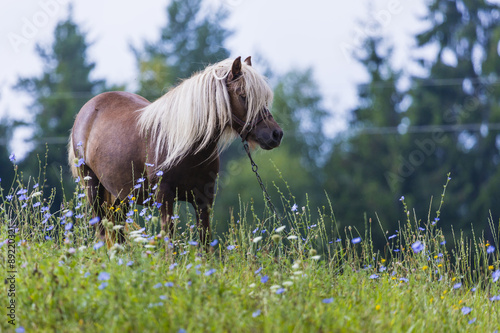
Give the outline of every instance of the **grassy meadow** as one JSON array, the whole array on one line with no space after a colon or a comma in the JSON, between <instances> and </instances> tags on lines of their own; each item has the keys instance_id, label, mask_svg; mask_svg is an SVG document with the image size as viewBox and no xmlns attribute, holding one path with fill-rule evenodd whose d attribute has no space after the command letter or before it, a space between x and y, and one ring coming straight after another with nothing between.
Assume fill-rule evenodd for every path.
<instances>
[{"instance_id":1,"label":"grassy meadow","mask_svg":"<svg viewBox=\"0 0 500 333\"><path fill-rule=\"evenodd\" d=\"M349 332L452 332L465 331L494 332L500 328L500 278L497 221L490 221L496 239L490 244L477 234L474 239L465 239L458 230L453 239L445 239L440 228L439 210L422 219L414 215L402 197L400 206L407 216L398 229L386 233L387 246L381 251L373 248L371 234L373 228L384 228L379 221L367 220L365 230L338 225L331 207L297 206L293 195L283 191L281 205L286 210L281 220L266 212L256 212L250 203L242 203L225 217L229 225L227 233L213 236L207 253L199 243L194 216L183 206L177 204L176 233L171 239L160 231L157 206L139 206L132 196L129 204L110 208L110 215L125 211L127 220L120 224L104 221L109 232L118 231L126 233L127 243L109 247L94 235L93 218L81 184L60 210L51 206L55 193L41 190L43 180L31 178L24 183L17 176L14 184L3 184L0 194L1 240L1 264L5 282L2 298L4 313L0 326L2 332ZM441 205L446 200L443 191Z\"/></svg>"}]
</instances>

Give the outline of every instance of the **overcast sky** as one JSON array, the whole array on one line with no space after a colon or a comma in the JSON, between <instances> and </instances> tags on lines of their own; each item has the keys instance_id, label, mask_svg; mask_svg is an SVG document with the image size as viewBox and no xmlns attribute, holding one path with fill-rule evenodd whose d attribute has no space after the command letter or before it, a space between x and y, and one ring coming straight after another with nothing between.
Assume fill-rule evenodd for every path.
<instances>
[{"instance_id":1,"label":"overcast sky","mask_svg":"<svg viewBox=\"0 0 500 333\"><path fill-rule=\"evenodd\" d=\"M211 5L222 5L232 12L226 26L236 32L227 43L232 56L253 56L254 65L258 66L259 58L255 56L260 53L269 61L272 68L281 73L296 67L301 68L312 67L325 99L325 104L335 115L343 115L356 104L356 85L366 79L364 71L348 54L358 46L362 36L374 32L373 26L359 24L363 21L381 21L381 26L376 30L389 38L395 47L394 66L410 70L409 59L414 49L413 35L426 25L418 19L426 13L424 0L409 1L399 0L363 0L343 1L329 0L210 0ZM93 75L97 78L103 78L112 83L127 85L127 90L134 91L137 75L134 59L129 48L130 44L141 45L143 40L158 40L160 28L165 25L167 0L128 1L122 0L86 0L73 2L75 21L87 32L88 40L93 43L89 50L89 56L97 65ZM11 87L19 76L32 76L41 73L42 65L34 51L35 44L50 45L54 28L57 22L66 16L68 0L2 0L0 7L0 60L3 65L0 74L0 113L15 116L26 114L26 107L30 100L27 96L12 91ZM332 122L332 129L336 127Z\"/></svg>"}]
</instances>

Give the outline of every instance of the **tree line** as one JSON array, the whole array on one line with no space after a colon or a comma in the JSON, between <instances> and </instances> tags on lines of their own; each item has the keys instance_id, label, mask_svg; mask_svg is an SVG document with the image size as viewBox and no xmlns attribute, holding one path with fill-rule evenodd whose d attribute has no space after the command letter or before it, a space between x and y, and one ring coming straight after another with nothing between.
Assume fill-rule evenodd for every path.
<instances>
[{"instance_id":1,"label":"tree line","mask_svg":"<svg viewBox=\"0 0 500 333\"><path fill-rule=\"evenodd\" d=\"M272 83L275 95L272 112L285 131L282 147L271 152L257 152L255 157L261 174L275 201L283 204L282 192L289 201L284 203L283 210L296 203L300 209L309 205L311 212L332 205L336 223L342 227L353 226L362 231L365 224L380 220L384 231L392 233L405 218L400 200L403 195L422 225L431 221L441 224L446 232L453 230L487 229L490 216L498 222L500 194L500 112L499 93L500 7L488 1L435 0L427 2L426 28L414 36L417 48L434 47L438 50L431 58L416 58L407 60L421 67L423 75L413 76L392 66L392 46L384 36L368 36L361 47L354 49L352 56L366 69L368 80L358 85L358 105L349 112L349 127L332 138L324 133L332 114L326 108L312 69L293 69L285 73L274 73L262 57L259 62ZM15 128L28 127L33 130L32 142L46 142L46 138L67 136L77 112L88 99L101 92L126 88L108 84L105 79L90 79L95 63L88 61L87 52L90 45L85 34L74 21L70 10L68 16L56 26L52 45L37 45L36 51L45 66L41 76L19 78L15 88L32 96L34 102L28 107L33 120L28 122L2 118L0 128L7 142L11 142ZM151 100L158 98L182 79L210 64L231 56L225 44L233 32L223 26L230 14L221 8L202 11L203 0L173 0L166 6L166 22L158 39L133 46L139 83L137 93ZM223 155L214 215L219 230L226 230L230 212L234 209L235 220L240 209L251 212L253 205L256 212L263 211L264 199L241 144L236 142ZM67 196L75 188L67 167L66 145L38 145L18 164L24 178L44 176L46 189L62 182ZM4 189L12 179L13 173L8 145L0 145L0 176ZM451 178L443 206L436 215L441 199L441 194L449 173ZM383 232L374 226L375 239L384 244ZM56 202L62 202L64 191L58 189ZM411 83L402 89L402 79Z\"/></svg>"}]
</instances>

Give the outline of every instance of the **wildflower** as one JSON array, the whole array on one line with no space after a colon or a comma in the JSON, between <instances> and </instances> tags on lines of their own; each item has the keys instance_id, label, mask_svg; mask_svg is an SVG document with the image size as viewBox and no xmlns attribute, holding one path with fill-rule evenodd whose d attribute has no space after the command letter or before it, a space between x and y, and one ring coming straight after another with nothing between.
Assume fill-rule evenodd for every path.
<instances>
[{"instance_id":1,"label":"wildflower","mask_svg":"<svg viewBox=\"0 0 500 333\"><path fill-rule=\"evenodd\" d=\"M167 287L173 287L174 285L174 283L172 282L166 282L164 285Z\"/></svg>"},{"instance_id":2,"label":"wildflower","mask_svg":"<svg viewBox=\"0 0 500 333\"><path fill-rule=\"evenodd\" d=\"M161 170L157 172L156 175L156 176L161 177L163 174L163 170L162 172Z\"/></svg>"},{"instance_id":3,"label":"wildflower","mask_svg":"<svg viewBox=\"0 0 500 333\"><path fill-rule=\"evenodd\" d=\"M361 238L359 237L355 237L357 238L352 239L352 243L355 244L360 243L361 242Z\"/></svg>"},{"instance_id":4,"label":"wildflower","mask_svg":"<svg viewBox=\"0 0 500 333\"><path fill-rule=\"evenodd\" d=\"M157 283L157 284L152 287L156 289L157 289L161 287L162 287L162 283Z\"/></svg>"},{"instance_id":5,"label":"wildflower","mask_svg":"<svg viewBox=\"0 0 500 333\"><path fill-rule=\"evenodd\" d=\"M395 234L392 235L388 237L389 240L394 238L398 236Z\"/></svg>"},{"instance_id":6,"label":"wildflower","mask_svg":"<svg viewBox=\"0 0 500 333\"><path fill-rule=\"evenodd\" d=\"M296 212L298 208L297 204L294 204L291 208L291 210L292 212Z\"/></svg>"},{"instance_id":7,"label":"wildflower","mask_svg":"<svg viewBox=\"0 0 500 333\"><path fill-rule=\"evenodd\" d=\"M172 220L179 219L179 215L175 215L171 217Z\"/></svg>"},{"instance_id":8,"label":"wildflower","mask_svg":"<svg viewBox=\"0 0 500 333\"><path fill-rule=\"evenodd\" d=\"M446 243L446 241L444 240L439 244L441 245L445 245Z\"/></svg>"},{"instance_id":9,"label":"wildflower","mask_svg":"<svg viewBox=\"0 0 500 333\"><path fill-rule=\"evenodd\" d=\"M493 282L497 282L500 278L500 270L497 269L496 271L492 273Z\"/></svg>"},{"instance_id":10,"label":"wildflower","mask_svg":"<svg viewBox=\"0 0 500 333\"><path fill-rule=\"evenodd\" d=\"M134 189L138 189L141 188L142 185L140 183L135 185L134 184Z\"/></svg>"},{"instance_id":11,"label":"wildflower","mask_svg":"<svg viewBox=\"0 0 500 333\"><path fill-rule=\"evenodd\" d=\"M104 242L102 241L99 242L93 245L94 250L98 250L100 248L104 245Z\"/></svg>"},{"instance_id":12,"label":"wildflower","mask_svg":"<svg viewBox=\"0 0 500 333\"><path fill-rule=\"evenodd\" d=\"M12 195L7 195L6 197L7 201L11 201L13 197Z\"/></svg>"},{"instance_id":13,"label":"wildflower","mask_svg":"<svg viewBox=\"0 0 500 333\"><path fill-rule=\"evenodd\" d=\"M494 296L490 298L488 299L493 302L494 301L500 301L500 295L496 295L498 296Z\"/></svg>"},{"instance_id":14,"label":"wildflower","mask_svg":"<svg viewBox=\"0 0 500 333\"><path fill-rule=\"evenodd\" d=\"M83 158L80 158L77 163L77 164L74 165L77 167L82 167L80 166L85 164L85 163Z\"/></svg>"},{"instance_id":15,"label":"wildflower","mask_svg":"<svg viewBox=\"0 0 500 333\"><path fill-rule=\"evenodd\" d=\"M369 278L371 279L375 279L379 278L379 275L375 274L372 274L372 276L371 274Z\"/></svg>"},{"instance_id":16,"label":"wildflower","mask_svg":"<svg viewBox=\"0 0 500 333\"><path fill-rule=\"evenodd\" d=\"M93 225L99 222L100 221L100 217L96 217L92 218L89 222L90 225Z\"/></svg>"},{"instance_id":17,"label":"wildflower","mask_svg":"<svg viewBox=\"0 0 500 333\"><path fill-rule=\"evenodd\" d=\"M314 255L316 256L311 256L311 259L316 260L316 261L320 259L322 257L319 255Z\"/></svg>"},{"instance_id":18,"label":"wildflower","mask_svg":"<svg viewBox=\"0 0 500 333\"><path fill-rule=\"evenodd\" d=\"M253 243L256 243L260 241L261 239L262 241L262 237L261 236L257 236L259 237L255 237L253 240Z\"/></svg>"},{"instance_id":19,"label":"wildflower","mask_svg":"<svg viewBox=\"0 0 500 333\"><path fill-rule=\"evenodd\" d=\"M495 247L491 245L489 247L488 245L487 252L489 254L490 254L494 252L495 251Z\"/></svg>"},{"instance_id":20,"label":"wildflower","mask_svg":"<svg viewBox=\"0 0 500 333\"><path fill-rule=\"evenodd\" d=\"M204 273L205 276L209 276L216 272L216 269L213 269L213 268L209 270Z\"/></svg>"},{"instance_id":21,"label":"wildflower","mask_svg":"<svg viewBox=\"0 0 500 333\"><path fill-rule=\"evenodd\" d=\"M139 183L141 183L145 181L145 178L141 177L142 178L138 178L136 182Z\"/></svg>"},{"instance_id":22,"label":"wildflower","mask_svg":"<svg viewBox=\"0 0 500 333\"><path fill-rule=\"evenodd\" d=\"M155 165L150 163L145 163L145 165L149 167L153 167Z\"/></svg>"},{"instance_id":23,"label":"wildflower","mask_svg":"<svg viewBox=\"0 0 500 333\"><path fill-rule=\"evenodd\" d=\"M88 181L92 179L92 177L90 176L85 176L84 179L86 181Z\"/></svg>"},{"instance_id":24,"label":"wildflower","mask_svg":"<svg viewBox=\"0 0 500 333\"><path fill-rule=\"evenodd\" d=\"M9 156L9 160L12 162L15 162L16 160L15 154L13 153Z\"/></svg>"},{"instance_id":25,"label":"wildflower","mask_svg":"<svg viewBox=\"0 0 500 333\"><path fill-rule=\"evenodd\" d=\"M210 246L214 247L214 246L218 244L218 240L216 239L214 239L210 244Z\"/></svg>"},{"instance_id":26,"label":"wildflower","mask_svg":"<svg viewBox=\"0 0 500 333\"><path fill-rule=\"evenodd\" d=\"M400 201L404 201L405 197L404 196L400 196L402 197L398 200Z\"/></svg>"},{"instance_id":27,"label":"wildflower","mask_svg":"<svg viewBox=\"0 0 500 333\"><path fill-rule=\"evenodd\" d=\"M133 219L129 218L127 218L126 221L128 223L133 223L134 222Z\"/></svg>"},{"instance_id":28,"label":"wildflower","mask_svg":"<svg viewBox=\"0 0 500 333\"><path fill-rule=\"evenodd\" d=\"M143 205L150 201L151 199L151 197L147 198L147 199L143 201Z\"/></svg>"},{"instance_id":29,"label":"wildflower","mask_svg":"<svg viewBox=\"0 0 500 333\"><path fill-rule=\"evenodd\" d=\"M73 223L69 222L71 223L66 224L65 229L65 230L69 230L73 227Z\"/></svg>"},{"instance_id":30,"label":"wildflower","mask_svg":"<svg viewBox=\"0 0 500 333\"><path fill-rule=\"evenodd\" d=\"M331 298L326 298L322 300L322 303L328 304L333 302L334 298L333 297Z\"/></svg>"},{"instance_id":31,"label":"wildflower","mask_svg":"<svg viewBox=\"0 0 500 333\"><path fill-rule=\"evenodd\" d=\"M289 240L294 240L299 238L295 235L291 235L286 238Z\"/></svg>"},{"instance_id":32,"label":"wildflower","mask_svg":"<svg viewBox=\"0 0 500 333\"><path fill-rule=\"evenodd\" d=\"M341 238L337 238L339 239L336 239L336 242L341 242Z\"/></svg>"},{"instance_id":33,"label":"wildflower","mask_svg":"<svg viewBox=\"0 0 500 333\"><path fill-rule=\"evenodd\" d=\"M194 241L188 241L188 244L193 246L197 246L198 244L198 242Z\"/></svg>"},{"instance_id":34,"label":"wildflower","mask_svg":"<svg viewBox=\"0 0 500 333\"><path fill-rule=\"evenodd\" d=\"M400 279L401 282L407 282L405 283L409 282L409 279L403 277L401 278Z\"/></svg>"},{"instance_id":35,"label":"wildflower","mask_svg":"<svg viewBox=\"0 0 500 333\"><path fill-rule=\"evenodd\" d=\"M126 265L130 267L131 266L134 264L134 261L129 261Z\"/></svg>"},{"instance_id":36,"label":"wildflower","mask_svg":"<svg viewBox=\"0 0 500 333\"><path fill-rule=\"evenodd\" d=\"M254 274L257 274L261 272L263 268L264 267L261 267L255 271Z\"/></svg>"},{"instance_id":37,"label":"wildflower","mask_svg":"<svg viewBox=\"0 0 500 333\"><path fill-rule=\"evenodd\" d=\"M278 294L278 295L283 293L287 290L284 288L280 288L276 290L276 294Z\"/></svg>"},{"instance_id":38,"label":"wildflower","mask_svg":"<svg viewBox=\"0 0 500 333\"><path fill-rule=\"evenodd\" d=\"M258 227L251 232L254 234L258 231L259 227Z\"/></svg>"},{"instance_id":39,"label":"wildflower","mask_svg":"<svg viewBox=\"0 0 500 333\"><path fill-rule=\"evenodd\" d=\"M476 317L468 321L468 324L472 324L476 321Z\"/></svg>"},{"instance_id":40,"label":"wildflower","mask_svg":"<svg viewBox=\"0 0 500 333\"><path fill-rule=\"evenodd\" d=\"M256 311L252 313L252 317L254 318L260 315L261 314L261 310L256 310Z\"/></svg>"},{"instance_id":41,"label":"wildflower","mask_svg":"<svg viewBox=\"0 0 500 333\"><path fill-rule=\"evenodd\" d=\"M415 253L417 253L421 252L424 248L424 244L421 242L419 241L417 241L411 245L412 248Z\"/></svg>"},{"instance_id":42,"label":"wildflower","mask_svg":"<svg viewBox=\"0 0 500 333\"><path fill-rule=\"evenodd\" d=\"M268 282L269 278L267 275L265 275L261 277L261 283L265 283Z\"/></svg>"},{"instance_id":43,"label":"wildflower","mask_svg":"<svg viewBox=\"0 0 500 333\"><path fill-rule=\"evenodd\" d=\"M48 227L47 226L46 231L49 231L53 229L55 227L52 225Z\"/></svg>"},{"instance_id":44,"label":"wildflower","mask_svg":"<svg viewBox=\"0 0 500 333\"><path fill-rule=\"evenodd\" d=\"M425 228L421 227L417 228L421 231L425 231Z\"/></svg>"},{"instance_id":45,"label":"wildflower","mask_svg":"<svg viewBox=\"0 0 500 333\"><path fill-rule=\"evenodd\" d=\"M283 231L286 227L287 226L281 226L275 229L275 231L279 233L279 232Z\"/></svg>"},{"instance_id":46,"label":"wildflower","mask_svg":"<svg viewBox=\"0 0 500 333\"><path fill-rule=\"evenodd\" d=\"M462 284L463 283L460 282L456 283L453 287L453 289L457 289L461 288Z\"/></svg>"},{"instance_id":47,"label":"wildflower","mask_svg":"<svg viewBox=\"0 0 500 333\"><path fill-rule=\"evenodd\" d=\"M227 246L228 251L229 250L232 250L236 248L236 246L234 245L231 245Z\"/></svg>"},{"instance_id":48,"label":"wildflower","mask_svg":"<svg viewBox=\"0 0 500 333\"><path fill-rule=\"evenodd\" d=\"M101 272L100 274L99 272L98 279L100 281L105 281L110 279L110 274L106 272Z\"/></svg>"},{"instance_id":49,"label":"wildflower","mask_svg":"<svg viewBox=\"0 0 500 333\"><path fill-rule=\"evenodd\" d=\"M427 267L426 265L422 267L422 271L423 269L424 271L428 269L428 265Z\"/></svg>"},{"instance_id":50,"label":"wildflower","mask_svg":"<svg viewBox=\"0 0 500 333\"><path fill-rule=\"evenodd\" d=\"M172 270L177 266L179 265L176 263L174 263L169 266L169 270Z\"/></svg>"},{"instance_id":51,"label":"wildflower","mask_svg":"<svg viewBox=\"0 0 500 333\"><path fill-rule=\"evenodd\" d=\"M82 214L79 214L75 216L75 218L80 219L84 217L86 215Z\"/></svg>"},{"instance_id":52,"label":"wildflower","mask_svg":"<svg viewBox=\"0 0 500 333\"><path fill-rule=\"evenodd\" d=\"M108 286L108 282L103 282L103 283L99 285L98 289L102 290L103 289L107 287Z\"/></svg>"},{"instance_id":53,"label":"wildflower","mask_svg":"<svg viewBox=\"0 0 500 333\"><path fill-rule=\"evenodd\" d=\"M41 204L42 203L38 202L34 204L33 203L33 208L35 208L41 205Z\"/></svg>"},{"instance_id":54,"label":"wildflower","mask_svg":"<svg viewBox=\"0 0 500 333\"><path fill-rule=\"evenodd\" d=\"M472 308L468 307L465 306L464 308L463 306L461 310L463 315L465 315L469 314L472 310Z\"/></svg>"}]
</instances>

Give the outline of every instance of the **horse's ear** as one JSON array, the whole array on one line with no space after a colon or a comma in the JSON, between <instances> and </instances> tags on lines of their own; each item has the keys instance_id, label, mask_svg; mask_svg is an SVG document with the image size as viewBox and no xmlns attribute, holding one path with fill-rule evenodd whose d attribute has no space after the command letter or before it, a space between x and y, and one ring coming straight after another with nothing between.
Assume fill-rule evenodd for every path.
<instances>
[{"instance_id":1,"label":"horse's ear","mask_svg":"<svg viewBox=\"0 0 500 333\"><path fill-rule=\"evenodd\" d=\"M252 56L248 56L244 61L248 66L252 66L251 57Z\"/></svg>"},{"instance_id":2,"label":"horse's ear","mask_svg":"<svg viewBox=\"0 0 500 333\"><path fill-rule=\"evenodd\" d=\"M232 65L231 72L231 79L234 79L241 75L241 58L239 55L234 61Z\"/></svg>"}]
</instances>

